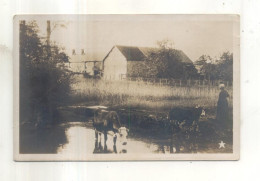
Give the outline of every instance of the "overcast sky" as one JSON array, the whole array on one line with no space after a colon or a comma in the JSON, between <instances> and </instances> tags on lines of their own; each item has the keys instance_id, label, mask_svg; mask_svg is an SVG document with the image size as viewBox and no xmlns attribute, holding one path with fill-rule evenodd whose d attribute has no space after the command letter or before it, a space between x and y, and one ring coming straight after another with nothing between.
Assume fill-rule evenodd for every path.
<instances>
[{"instance_id":1,"label":"overcast sky","mask_svg":"<svg viewBox=\"0 0 260 181\"><path fill-rule=\"evenodd\" d=\"M85 52L89 55L91 59L102 60L109 51L114 45L122 45L148 47L157 47L156 41L160 40L167 39L174 43L174 48L182 50L193 61L197 60L201 55L206 54L212 57L219 56L222 52L227 51L232 52L233 46L233 23L232 18L223 16L210 16L210 18L203 16L197 16L193 15L187 16L177 16L171 15L165 16L124 16L120 15L114 16L103 16L100 17L89 17L69 19L64 18L63 24L64 22L67 26L66 28L58 27L52 30L51 36L51 40L57 42L57 44L64 46L67 53L71 54L72 49L76 49L80 54L80 49L85 49ZM46 37L46 19L43 18L37 21L42 35ZM54 23L59 21L51 20L52 28Z\"/></svg>"}]
</instances>

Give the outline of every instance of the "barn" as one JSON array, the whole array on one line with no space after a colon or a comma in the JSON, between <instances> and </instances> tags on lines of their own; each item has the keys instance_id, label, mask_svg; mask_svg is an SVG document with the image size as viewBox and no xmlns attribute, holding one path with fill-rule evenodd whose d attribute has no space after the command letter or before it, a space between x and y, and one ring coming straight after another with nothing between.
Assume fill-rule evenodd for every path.
<instances>
[{"instance_id":1,"label":"barn","mask_svg":"<svg viewBox=\"0 0 260 181\"><path fill-rule=\"evenodd\" d=\"M136 72L145 71L143 68L144 66L144 60L150 53L155 51L159 49L147 47L142 47L126 46L116 45L112 47L112 48L108 53L103 60L103 78L107 80L120 80L125 78L128 76L133 77L138 76ZM173 50L175 51L177 56L179 56L182 62L191 63L193 63L192 62L184 52L180 50Z\"/></svg>"}]
</instances>

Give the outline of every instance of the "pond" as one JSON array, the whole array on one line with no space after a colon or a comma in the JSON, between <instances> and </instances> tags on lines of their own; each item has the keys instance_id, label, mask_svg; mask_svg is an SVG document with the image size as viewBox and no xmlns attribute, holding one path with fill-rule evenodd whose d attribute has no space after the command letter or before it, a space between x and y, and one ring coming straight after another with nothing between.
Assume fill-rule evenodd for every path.
<instances>
[{"instance_id":1,"label":"pond","mask_svg":"<svg viewBox=\"0 0 260 181\"><path fill-rule=\"evenodd\" d=\"M67 137L68 143L59 146L57 150L58 154L70 155L74 154L82 157L86 157L90 154L103 153L118 154L122 153L123 154L135 154L158 153L170 153L170 147L168 146L156 144L150 141L138 139L139 138L128 137L126 146L121 144L118 140L115 148L113 145L113 136L108 134L108 139L106 143L107 149L104 148L104 137L103 133L97 140L95 137L95 130L88 125L88 123L80 122L70 122L68 127L65 133Z\"/></svg>"}]
</instances>

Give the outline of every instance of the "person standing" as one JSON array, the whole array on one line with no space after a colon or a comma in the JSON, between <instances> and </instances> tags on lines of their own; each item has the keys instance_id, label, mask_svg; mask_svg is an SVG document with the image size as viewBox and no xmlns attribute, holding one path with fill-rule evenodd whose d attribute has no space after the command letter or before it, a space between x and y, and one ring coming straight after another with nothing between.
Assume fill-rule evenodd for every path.
<instances>
[{"instance_id":1,"label":"person standing","mask_svg":"<svg viewBox=\"0 0 260 181\"><path fill-rule=\"evenodd\" d=\"M218 100L217 105L217 112L216 119L219 124L223 127L223 126L226 127L227 125L227 123L229 119L228 112L229 112L228 109L228 101L227 99L229 96L228 92L225 90L225 86L224 84L220 84L219 87L221 91L220 91Z\"/></svg>"}]
</instances>

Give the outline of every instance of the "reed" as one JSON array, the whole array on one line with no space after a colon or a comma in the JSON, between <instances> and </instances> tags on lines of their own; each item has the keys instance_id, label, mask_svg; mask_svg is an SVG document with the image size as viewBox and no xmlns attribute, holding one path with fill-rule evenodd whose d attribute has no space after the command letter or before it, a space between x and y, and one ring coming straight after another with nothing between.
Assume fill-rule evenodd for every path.
<instances>
[{"instance_id":1,"label":"reed","mask_svg":"<svg viewBox=\"0 0 260 181\"><path fill-rule=\"evenodd\" d=\"M122 106L139 107L148 108L165 109L173 107L190 107L198 105L208 108L211 108L216 106L220 89L216 86L169 86L154 84L148 84L144 82L128 81L109 81L93 79L80 78L78 77L72 82L75 82L71 85L73 92L72 97L75 102L83 102L87 103L109 105L118 106ZM233 95L232 86L227 89L230 95L229 104L232 108L232 93Z\"/></svg>"}]
</instances>

